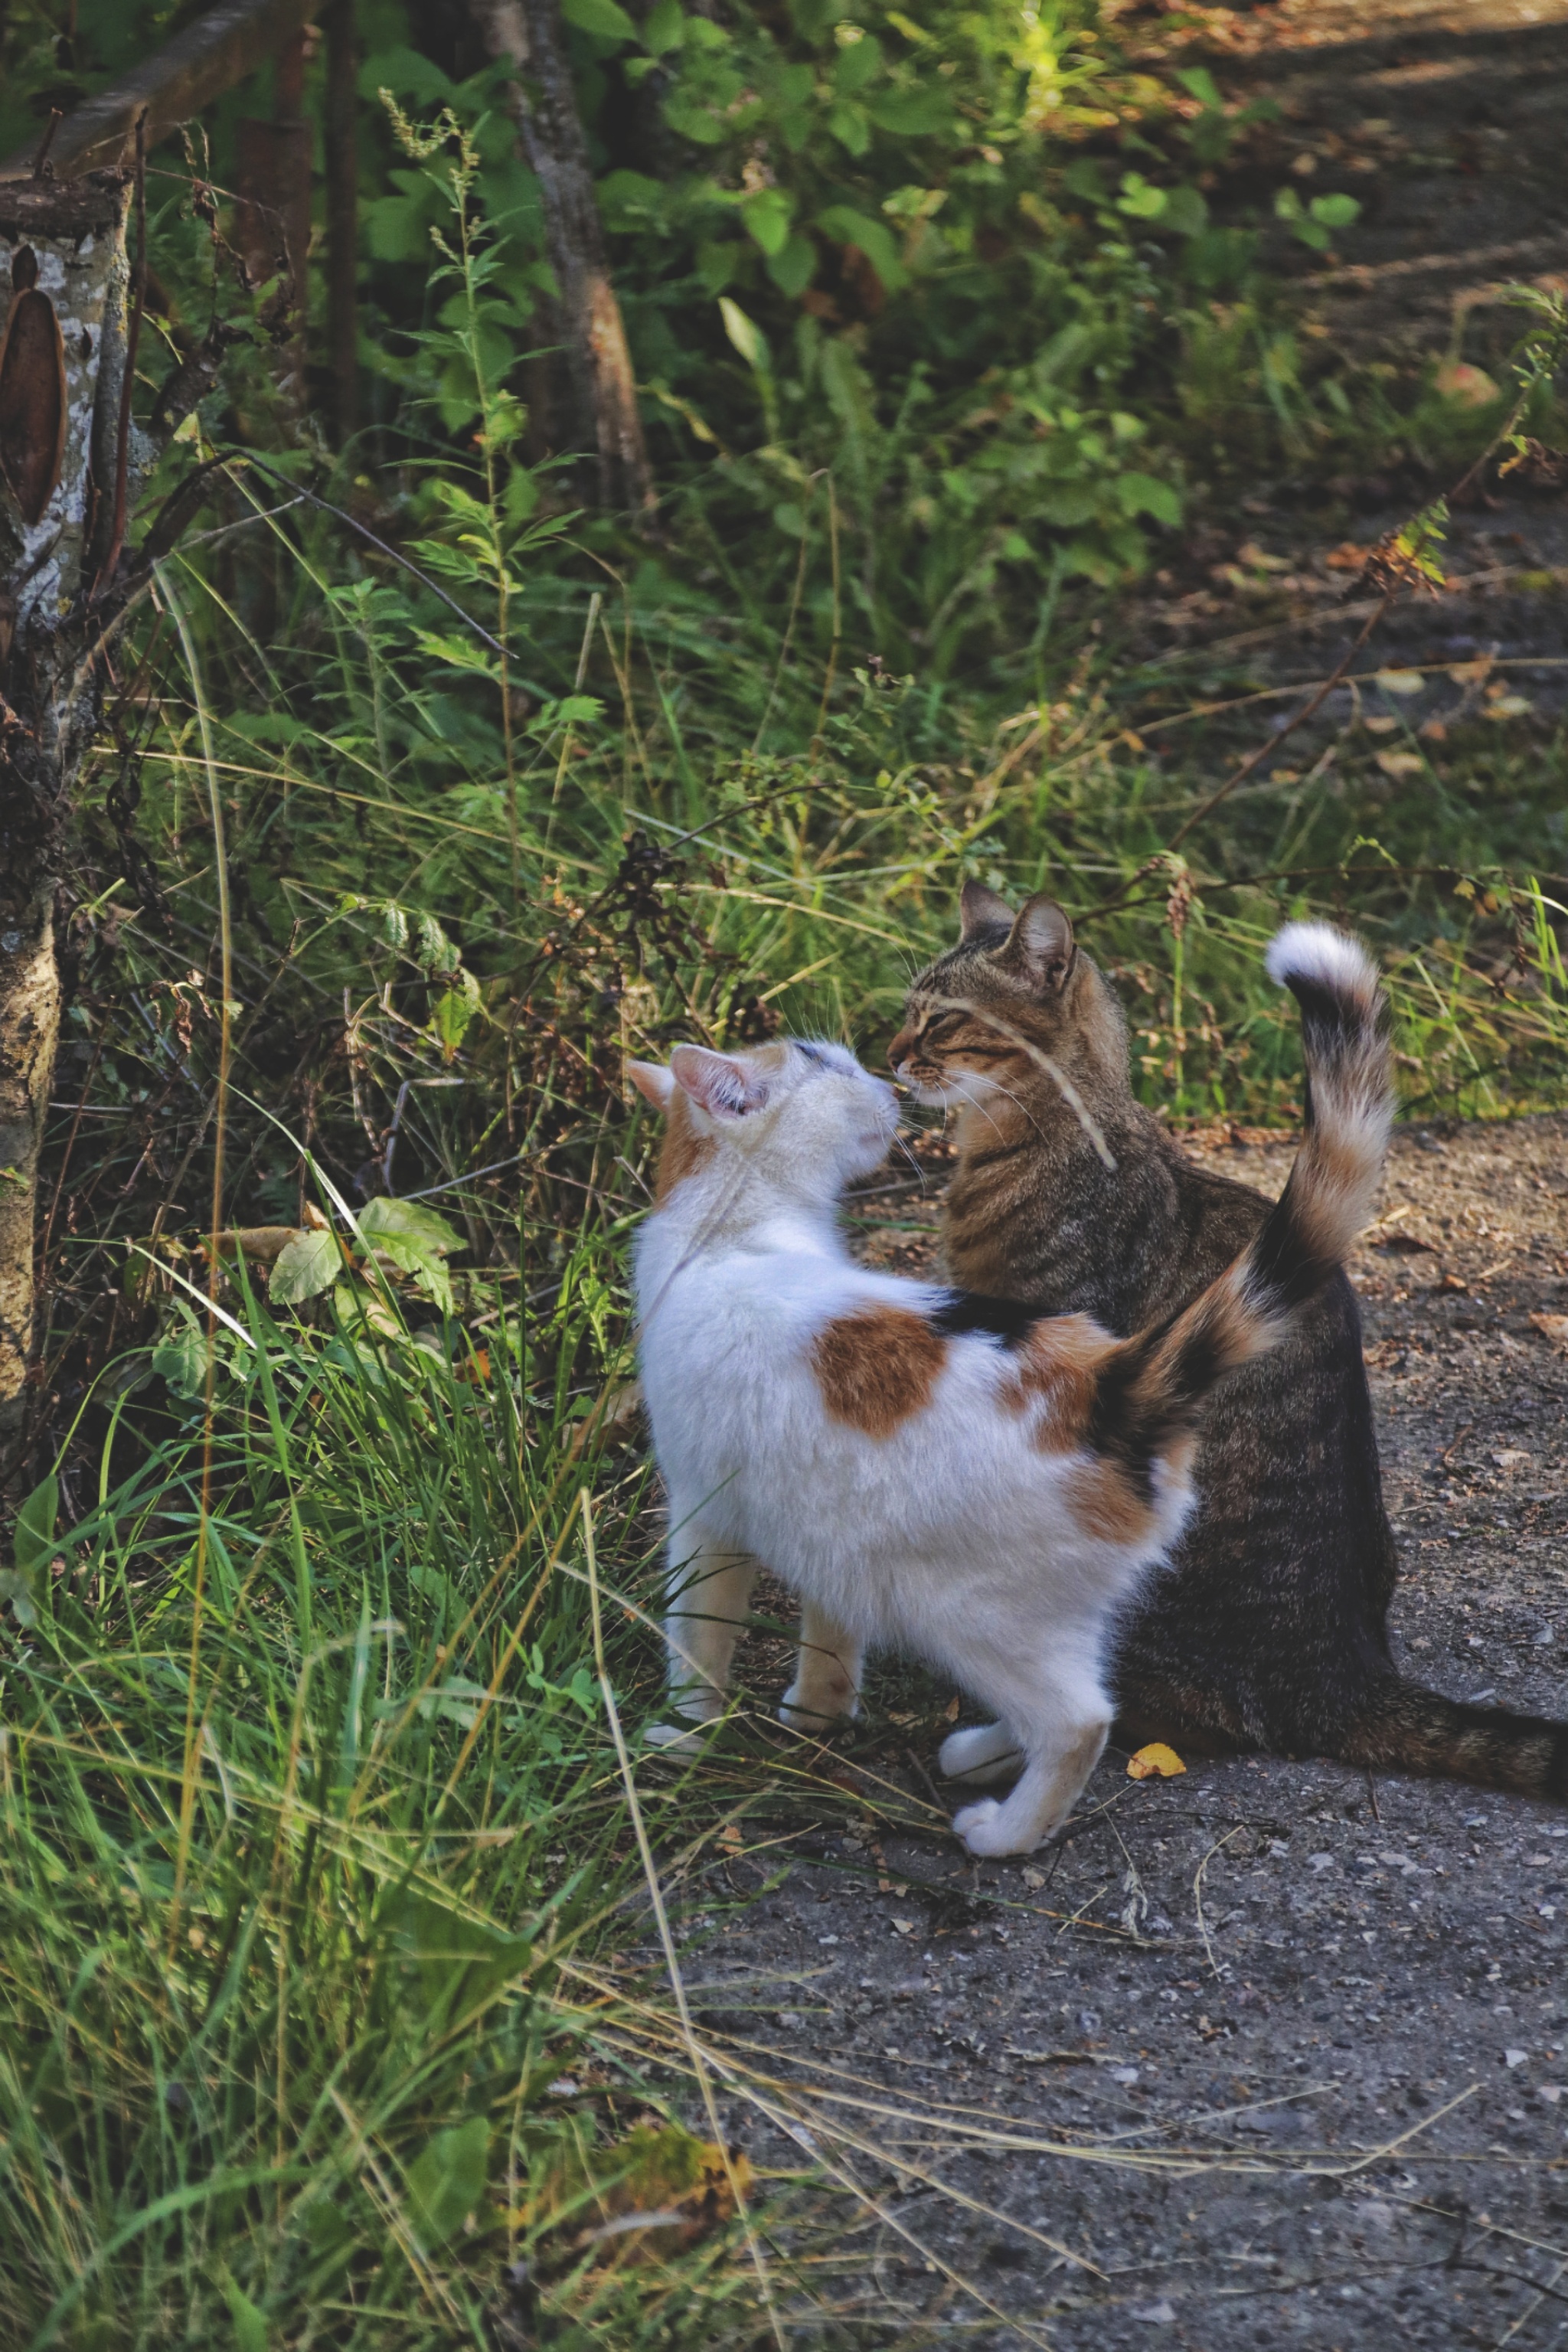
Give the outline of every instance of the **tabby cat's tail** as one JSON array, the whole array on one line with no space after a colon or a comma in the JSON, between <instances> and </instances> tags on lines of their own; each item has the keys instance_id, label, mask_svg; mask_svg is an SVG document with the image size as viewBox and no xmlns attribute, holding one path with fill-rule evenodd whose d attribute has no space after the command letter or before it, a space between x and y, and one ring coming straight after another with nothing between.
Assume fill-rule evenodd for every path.
<instances>
[{"instance_id":1,"label":"tabby cat's tail","mask_svg":"<svg viewBox=\"0 0 1568 2352\"><path fill-rule=\"evenodd\" d=\"M1192 1426L1198 1406L1218 1379L1279 1342L1293 1318L1340 1265L1369 1213L1384 1162L1394 1109L1386 1004L1373 964L1358 943L1323 924L1297 923L1279 931L1266 961L1271 978L1293 992L1300 1008L1307 1080L1304 1137L1286 1188L1252 1243L1229 1268L1180 1314L1127 1341L1100 1370L1093 1436L1100 1447L1149 1463Z\"/></svg>"},{"instance_id":2,"label":"tabby cat's tail","mask_svg":"<svg viewBox=\"0 0 1568 2352\"><path fill-rule=\"evenodd\" d=\"M1331 1752L1341 1760L1373 1769L1442 1778L1541 1799L1568 1801L1568 1722L1513 1714L1500 1708L1453 1701L1415 1684L1390 1675L1368 1691Z\"/></svg>"}]
</instances>

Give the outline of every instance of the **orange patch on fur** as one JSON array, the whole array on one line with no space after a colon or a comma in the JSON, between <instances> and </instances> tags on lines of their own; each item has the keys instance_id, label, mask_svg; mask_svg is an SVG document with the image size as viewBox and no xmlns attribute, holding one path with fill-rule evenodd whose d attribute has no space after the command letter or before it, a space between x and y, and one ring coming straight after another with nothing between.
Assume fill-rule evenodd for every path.
<instances>
[{"instance_id":1,"label":"orange patch on fur","mask_svg":"<svg viewBox=\"0 0 1568 2352\"><path fill-rule=\"evenodd\" d=\"M716 1138L697 1133L689 1100L679 1087L671 1095L656 1181L656 1201L662 1204L680 1183L705 1165L716 1150Z\"/></svg>"},{"instance_id":2,"label":"orange patch on fur","mask_svg":"<svg viewBox=\"0 0 1568 2352\"><path fill-rule=\"evenodd\" d=\"M1035 1412L1032 1441L1041 1453L1069 1453L1083 1443L1095 1400L1100 1368L1116 1345L1092 1318L1079 1314L1043 1319L1034 1326L1016 1354L1016 1370L999 1390L999 1402L1015 1413Z\"/></svg>"},{"instance_id":3,"label":"orange patch on fur","mask_svg":"<svg viewBox=\"0 0 1568 2352\"><path fill-rule=\"evenodd\" d=\"M1110 1460L1100 1459L1072 1475L1070 1490L1073 1511L1085 1528L1104 1541L1131 1546L1147 1539L1153 1514L1150 1507L1137 1492L1129 1475Z\"/></svg>"},{"instance_id":4,"label":"orange patch on fur","mask_svg":"<svg viewBox=\"0 0 1568 2352\"><path fill-rule=\"evenodd\" d=\"M925 1408L947 1355L947 1341L920 1316L905 1308L872 1306L828 1324L818 1335L813 1348L813 1366L829 1416L881 1440L890 1435L904 1421Z\"/></svg>"}]
</instances>

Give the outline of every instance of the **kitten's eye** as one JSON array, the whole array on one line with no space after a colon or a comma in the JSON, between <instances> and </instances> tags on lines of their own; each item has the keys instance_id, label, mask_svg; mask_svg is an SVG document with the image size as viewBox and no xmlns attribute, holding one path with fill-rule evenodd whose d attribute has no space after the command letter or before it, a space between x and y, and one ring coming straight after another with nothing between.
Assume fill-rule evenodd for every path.
<instances>
[{"instance_id":1,"label":"kitten's eye","mask_svg":"<svg viewBox=\"0 0 1568 2352\"><path fill-rule=\"evenodd\" d=\"M947 1013L933 1017L921 1031L919 1043L927 1045L951 1038L956 1030L960 1018L956 1013Z\"/></svg>"}]
</instances>

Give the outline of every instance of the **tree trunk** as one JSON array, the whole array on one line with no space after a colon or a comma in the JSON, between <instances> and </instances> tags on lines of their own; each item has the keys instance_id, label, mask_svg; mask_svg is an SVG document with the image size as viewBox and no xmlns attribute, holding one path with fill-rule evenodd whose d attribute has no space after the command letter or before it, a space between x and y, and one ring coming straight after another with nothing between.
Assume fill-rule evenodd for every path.
<instances>
[{"instance_id":1,"label":"tree trunk","mask_svg":"<svg viewBox=\"0 0 1568 2352\"><path fill-rule=\"evenodd\" d=\"M58 1044L60 996L54 941L54 906L63 834L78 772L98 721L96 685L79 676L83 656L102 625L89 604L93 575L110 547L116 514L115 474L125 353L127 173L108 170L63 184L45 180L0 184L0 301L9 304L0 352L0 1482L15 1473L24 1433L34 1317L34 1241L37 1163Z\"/></svg>"},{"instance_id":2,"label":"tree trunk","mask_svg":"<svg viewBox=\"0 0 1568 2352\"><path fill-rule=\"evenodd\" d=\"M520 79L511 87L511 105L525 158L541 184L550 262L558 284L568 361L584 436L597 446L600 504L626 505L643 528L652 528L657 506L624 326L609 272L605 245L566 51L558 0L469 0L471 15L490 57L516 68Z\"/></svg>"}]
</instances>

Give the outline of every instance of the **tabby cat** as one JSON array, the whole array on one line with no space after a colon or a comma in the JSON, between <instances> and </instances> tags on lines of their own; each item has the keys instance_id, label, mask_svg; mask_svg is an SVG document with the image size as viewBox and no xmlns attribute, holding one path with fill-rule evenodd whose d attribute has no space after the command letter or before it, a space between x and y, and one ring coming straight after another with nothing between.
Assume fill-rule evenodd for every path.
<instances>
[{"instance_id":1,"label":"tabby cat","mask_svg":"<svg viewBox=\"0 0 1568 2352\"><path fill-rule=\"evenodd\" d=\"M1120 1339L1081 1313L1047 1318L862 1267L851 1258L836 1218L844 1186L879 1165L899 1121L896 1095L837 1044L787 1039L732 1055L682 1045L668 1066L632 1063L627 1075L667 1118L656 1206L637 1238L636 1281L644 1390L670 1511L668 1663L679 1726L662 1727L668 1745L722 1712L730 1661L758 1559L764 1559L805 1603L801 1671L784 1705L786 1719L807 1724L853 1708L864 1644L885 1643L925 1655L999 1717L944 1744L944 1768L978 1770L1005 1755L1023 1764L1011 1794L966 1805L953 1827L975 1854L1028 1852L1060 1824L1100 1753L1111 1718L1103 1665L1112 1619L1178 1538L1190 1501L1191 1429L1200 1402L1225 1374L1286 1339L1360 1228L1380 1178L1392 1101L1375 975L1357 949L1320 927L1294 926L1275 943L1269 969L1302 999L1314 1111L1286 1193L1216 1278L1178 1313Z\"/></svg>"},{"instance_id":2,"label":"tabby cat","mask_svg":"<svg viewBox=\"0 0 1568 2352\"><path fill-rule=\"evenodd\" d=\"M1391 1660L1385 1619L1396 1576L1395 1547L1384 1507L1356 1299L1340 1271L1297 1319L1282 1345L1215 1391L1199 1416L1195 1508L1163 1574L1147 1584L1121 1626L1110 1676L1124 1738L1164 1738L1191 1750L1322 1754L1366 1768L1444 1776L1538 1797L1568 1798L1568 1725L1449 1700L1401 1677ZM1253 1189L1196 1167L1132 1094L1125 1021L1112 992L1057 904L1038 894L1019 909L973 881L963 889L961 940L914 981L889 1061L922 1101L954 1111L957 1164L946 1207L945 1258L956 1282L1047 1314L1085 1314L1123 1335L1180 1311L1264 1229L1270 1204ZM1058 1080L1074 1087L1115 1158L1109 1171Z\"/></svg>"}]
</instances>

